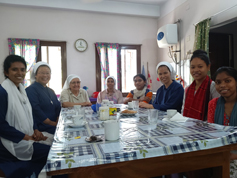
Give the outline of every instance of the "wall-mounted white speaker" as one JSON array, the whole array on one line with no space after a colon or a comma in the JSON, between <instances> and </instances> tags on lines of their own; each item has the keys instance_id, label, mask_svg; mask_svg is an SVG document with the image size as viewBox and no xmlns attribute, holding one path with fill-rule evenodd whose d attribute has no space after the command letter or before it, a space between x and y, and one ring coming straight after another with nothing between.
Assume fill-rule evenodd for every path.
<instances>
[{"instance_id":1,"label":"wall-mounted white speaker","mask_svg":"<svg viewBox=\"0 0 237 178\"><path fill-rule=\"evenodd\" d=\"M178 43L178 39L177 24L166 24L168 25L162 26L162 27L158 29L157 35L157 39L158 47L161 48L166 48L166 47L174 45Z\"/></svg>"}]
</instances>

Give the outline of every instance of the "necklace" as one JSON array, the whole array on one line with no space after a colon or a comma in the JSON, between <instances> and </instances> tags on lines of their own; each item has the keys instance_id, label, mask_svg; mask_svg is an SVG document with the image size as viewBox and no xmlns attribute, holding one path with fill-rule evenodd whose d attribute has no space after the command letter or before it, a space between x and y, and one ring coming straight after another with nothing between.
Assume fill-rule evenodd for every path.
<instances>
[{"instance_id":1,"label":"necklace","mask_svg":"<svg viewBox=\"0 0 237 178\"><path fill-rule=\"evenodd\" d=\"M224 113L226 117L225 124L225 125L229 126L230 122L230 118L231 119L226 113Z\"/></svg>"},{"instance_id":2,"label":"necklace","mask_svg":"<svg viewBox=\"0 0 237 178\"><path fill-rule=\"evenodd\" d=\"M43 89L43 91L45 94L49 99L51 104L53 105L53 102L51 98L49 93L48 92L47 87L44 88L47 90L47 94Z\"/></svg>"}]
</instances>

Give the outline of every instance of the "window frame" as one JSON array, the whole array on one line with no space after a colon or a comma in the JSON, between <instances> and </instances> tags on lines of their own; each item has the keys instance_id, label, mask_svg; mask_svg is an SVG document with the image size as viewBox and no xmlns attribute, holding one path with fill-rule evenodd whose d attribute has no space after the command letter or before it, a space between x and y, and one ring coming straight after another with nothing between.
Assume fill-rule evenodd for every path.
<instances>
[{"instance_id":1,"label":"window frame","mask_svg":"<svg viewBox=\"0 0 237 178\"><path fill-rule=\"evenodd\" d=\"M122 83L121 68L121 49L135 49L137 52L137 73L141 73L141 44L136 45L134 44L119 44L119 54L118 58L119 62L119 66L120 70L119 75L121 80L120 81L120 86L119 90L121 91L122 87ZM96 72L96 91L101 91L101 73L100 60L99 55L97 51L96 44L95 45L95 54ZM127 96L128 92L124 92L122 93L124 97Z\"/></svg>"},{"instance_id":2,"label":"window frame","mask_svg":"<svg viewBox=\"0 0 237 178\"><path fill-rule=\"evenodd\" d=\"M40 40L40 45L38 55L37 62L40 61L42 61L41 56L41 46L60 46L61 48L61 52L62 60L61 58L62 72L62 87L63 87L65 80L66 82L67 74L67 62L66 45L66 41L46 41Z\"/></svg>"}]
</instances>

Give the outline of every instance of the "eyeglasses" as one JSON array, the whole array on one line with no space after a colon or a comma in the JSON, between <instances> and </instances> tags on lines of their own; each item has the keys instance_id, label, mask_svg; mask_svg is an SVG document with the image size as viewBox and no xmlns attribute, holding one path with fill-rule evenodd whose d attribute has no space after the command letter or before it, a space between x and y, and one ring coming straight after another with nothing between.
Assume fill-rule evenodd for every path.
<instances>
[{"instance_id":1,"label":"eyeglasses","mask_svg":"<svg viewBox=\"0 0 237 178\"><path fill-rule=\"evenodd\" d=\"M48 76L52 74L50 73L48 73L40 72L37 74L42 75L47 75Z\"/></svg>"},{"instance_id":2,"label":"eyeglasses","mask_svg":"<svg viewBox=\"0 0 237 178\"><path fill-rule=\"evenodd\" d=\"M71 82L69 83L74 85L75 84L80 84L80 81L76 81L78 82Z\"/></svg>"}]
</instances>

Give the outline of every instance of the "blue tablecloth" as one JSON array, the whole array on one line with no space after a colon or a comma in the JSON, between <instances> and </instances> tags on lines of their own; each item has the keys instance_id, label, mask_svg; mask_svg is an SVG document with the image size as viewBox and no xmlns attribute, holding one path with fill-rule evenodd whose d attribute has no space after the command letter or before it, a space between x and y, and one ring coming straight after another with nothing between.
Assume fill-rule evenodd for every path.
<instances>
[{"instance_id":1,"label":"blue tablecloth","mask_svg":"<svg viewBox=\"0 0 237 178\"><path fill-rule=\"evenodd\" d=\"M63 109L61 113L60 119L55 136L55 140L52 146L49 154L47 163L45 168L47 172L52 171L80 167L84 167L139 159L183 153L213 148L237 143L237 127L223 126L215 124L211 124L190 118L185 122L162 122L165 112L160 111L158 123L154 130L148 123L147 114L147 109L139 109L138 114L131 116L126 116L120 115L121 130L120 135L120 139L116 141L106 141L91 143L86 142L84 138L94 135L100 135L104 138L104 130L102 122L93 112L90 107L86 107L86 118L87 124L80 128L69 128L66 123L71 121L73 110ZM125 108L125 105L119 105L115 106Z\"/></svg>"}]
</instances>

